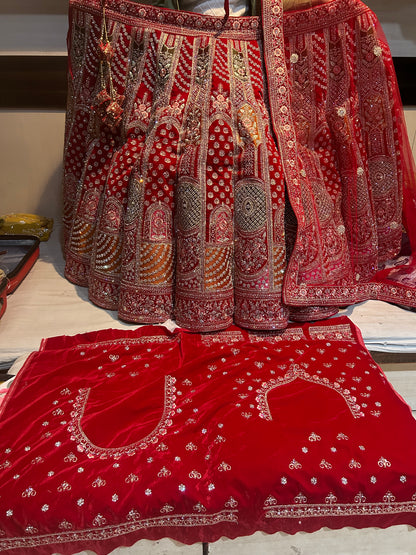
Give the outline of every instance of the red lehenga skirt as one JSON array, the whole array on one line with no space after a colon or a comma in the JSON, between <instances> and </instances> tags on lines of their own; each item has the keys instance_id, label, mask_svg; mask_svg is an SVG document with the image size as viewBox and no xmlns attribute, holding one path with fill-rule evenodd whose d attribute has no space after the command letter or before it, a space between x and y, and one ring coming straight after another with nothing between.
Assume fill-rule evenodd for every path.
<instances>
[{"instance_id":1,"label":"red lehenga skirt","mask_svg":"<svg viewBox=\"0 0 416 555\"><path fill-rule=\"evenodd\" d=\"M157 323L173 317L181 327L208 332L235 324L254 329L284 329L289 319L303 320L324 318L342 306L372 298L416 307L416 274L409 252L403 250L403 224L415 223L415 177L391 56L375 16L360 0L337 0L309 9L283 15L281 0L263 1L262 17L221 18L157 8L126 0L108 0L104 18L100 0L70 0L69 54L70 58L69 98L66 129L64 197L66 276L74 283L88 287L91 300L98 305L118 312L120 319L140 323ZM415 245L416 231L406 227L410 243Z\"/></svg>"}]
</instances>

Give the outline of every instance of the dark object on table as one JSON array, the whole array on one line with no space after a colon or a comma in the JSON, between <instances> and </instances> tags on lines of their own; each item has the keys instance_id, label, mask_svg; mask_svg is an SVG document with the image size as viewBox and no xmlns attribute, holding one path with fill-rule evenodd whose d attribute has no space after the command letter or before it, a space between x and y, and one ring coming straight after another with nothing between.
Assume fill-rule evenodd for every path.
<instances>
[{"instance_id":1,"label":"dark object on table","mask_svg":"<svg viewBox=\"0 0 416 555\"><path fill-rule=\"evenodd\" d=\"M0 271L0 319L4 313L6 309L7 303L7 287L8 281L5 273L1 270Z\"/></svg>"},{"instance_id":2,"label":"dark object on table","mask_svg":"<svg viewBox=\"0 0 416 555\"><path fill-rule=\"evenodd\" d=\"M6 277L6 294L12 294L26 276L39 256L39 237L28 235L0 235L0 268L4 273Z\"/></svg>"}]
</instances>

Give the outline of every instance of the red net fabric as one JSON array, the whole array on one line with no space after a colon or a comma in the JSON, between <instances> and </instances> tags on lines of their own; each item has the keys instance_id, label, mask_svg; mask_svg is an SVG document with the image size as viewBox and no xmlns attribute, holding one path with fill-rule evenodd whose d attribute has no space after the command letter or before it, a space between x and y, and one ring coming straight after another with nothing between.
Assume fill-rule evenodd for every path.
<instances>
[{"instance_id":1,"label":"red net fabric","mask_svg":"<svg viewBox=\"0 0 416 555\"><path fill-rule=\"evenodd\" d=\"M297 214L298 223L306 216L305 224L299 226L284 293L287 301L306 306L314 301L327 303L332 297L341 306L343 295L348 302L373 298L413 306L415 278L411 252L415 247L415 212L416 202L415 167L406 129L401 101L391 55L385 36L375 15L363 3L346 0L328 4L309 10L287 14L284 21L289 77L292 84L292 110L299 146L299 155L310 182L301 193L302 208ZM346 233L346 244L339 238Z\"/></svg>"}]
</instances>

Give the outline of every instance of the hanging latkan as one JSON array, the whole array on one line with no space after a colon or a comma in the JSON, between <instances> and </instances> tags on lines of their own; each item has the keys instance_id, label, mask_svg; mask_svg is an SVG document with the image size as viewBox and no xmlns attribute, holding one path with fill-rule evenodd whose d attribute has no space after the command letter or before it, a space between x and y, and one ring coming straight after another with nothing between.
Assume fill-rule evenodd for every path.
<instances>
[{"instance_id":1,"label":"hanging latkan","mask_svg":"<svg viewBox=\"0 0 416 555\"><path fill-rule=\"evenodd\" d=\"M100 81L101 89L95 98L94 104L91 107L100 118L103 123L115 134L122 119L123 111L122 104L125 97L119 94L115 91L112 77L111 62L114 55L114 50L109 40L108 36L105 7L106 0L102 0L102 25L99 45L100 57Z\"/></svg>"}]
</instances>

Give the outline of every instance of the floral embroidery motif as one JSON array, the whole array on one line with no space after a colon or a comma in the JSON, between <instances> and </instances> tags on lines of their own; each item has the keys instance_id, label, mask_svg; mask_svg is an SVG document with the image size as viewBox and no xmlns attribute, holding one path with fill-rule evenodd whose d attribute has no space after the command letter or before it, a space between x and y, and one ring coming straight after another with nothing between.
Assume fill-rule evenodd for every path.
<instances>
[{"instance_id":1,"label":"floral embroidery motif","mask_svg":"<svg viewBox=\"0 0 416 555\"><path fill-rule=\"evenodd\" d=\"M202 113L199 108L195 107L192 111L188 113L185 123L185 138L184 140L185 144L198 144L201 139L201 123Z\"/></svg>"},{"instance_id":2,"label":"floral embroidery motif","mask_svg":"<svg viewBox=\"0 0 416 555\"><path fill-rule=\"evenodd\" d=\"M166 503L160 510L161 513L163 514L167 514L172 512L176 509L173 506Z\"/></svg>"},{"instance_id":3,"label":"floral embroidery motif","mask_svg":"<svg viewBox=\"0 0 416 555\"><path fill-rule=\"evenodd\" d=\"M228 97L227 98L226 93L223 93L221 87L218 92L214 93L212 97L212 104L214 109L220 112L225 112L229 110L230 106L230 101Z\"/></svg>"},{"instance_id":4,"label":"floral embroidery motif","mask_svg":"<svg viewBox=\"0 0 416 555\"><path fill-rule=\"evenodd\" d=\"M66 520L64 520L59 523L59 529L63 531L73 530L73 525L69 522Z\"/></svg>"},{"instance_id":5,"label":"floral embroidery motif","mask_svg":"<svg viewBox=\"0 0 416 555\"><path fill-rule=\"evenodd\" d=\"M33 487L29 487L22 493L22 497L32 497L36 496L37 492L36 491Z\"/></svg>"},{"instance_id":6,"label":"floral embroidery motif","mask_svg":"<svg viewBox=\"0 0 416 555\"><path fill-rule=\"evenodd\" d=\"M231 465L223 461L218 467L218 470L221 472L227 472L231 470Z\"/></svg>"},{"instance_id":7,"label":"floral embroidery motif","mask_svg":"<svg viewBox=\"0 0 416 555\"><path fill-rule=\"evenodd\" d=\"M159 82L162 86L167 82L169 78L172 65L173 58L175 50L174 48L170 48L163 44L158 60L158 74Z\"/></svg>"},{"instance_id":8,"label":"floral embroidery motif","mask_svg":"<svg viewBox=\"0 0 416 555\"><path fill-rule=\"evenodd\" d=\"M57 490L58 492L71 491L71 486L67 481L63 481L60 486L58 486ZM94 483L93 486L94 488Z\"/></svg>"},{"instance_id":9,"label":"floral embroidery motif","mask_svg":"<svg viewBox=\"0 0 416 555\"><path fill-rule=\"evenodd\" d=\"M351 461L349 463L349 468L353 469L357 469L361 468L361 463L353 459L351 459Z\"/></svg>"},{"instance_id":10,"label":"floral embroidery motif","mask_svg":"<svg viewBox=\"0 0 416 555\"><path fill-rule=\"evenodd\" d=\"M209 76L209 67L210 57L209 46L207 46L199 49L197 57L196 70L196 75L195 79L198 85L205 86L208 80Z\"/></svg>"},{"instance_id":11,"label":"floral embroidery motif","mask_svg":"<svg viewBox=\"0 0 416 555\"><path fill-rule=\"evenodd\" d=\"M332 464L328 462L324 459L322 459L319 466L323 469L332 469Z\"/></svg>"},{"instance_id":12,"label":"floral embroidery motif","mask_svg":"<svg viewBox=\"0 0 416 555\"><path fill-rule=\"evenodd\" d=\"M135 474L131 473L125 478L125 482L128 483L132 483L137 482L139 481L139 477Z\"/></svg>"},{"instance_id":13,"label":"floral embroidery motif","mask_svg":"<svg viewBox=\"0 0 416 555\"><path fill-rule=\"evenodd\" d=\"M97 488L104 487L106 484L106 480L104 480L100 477L97 477L92 483L92 487Z\"/></svg>"},{"instance_id":14,"label":"floral embroidery motif","mask_svg":"<svg viewBox=\"0 0 416 555\"><path fill-rule=\"evenodd\" d=\"M309 435L309 438L308 438L310 442L314 442L321 441L321 436L313 432Z\"/></svg>"},{"instance_id":15,"label":"floral embroidery motif","mask_svg":"<svg viewBox=\"0 0 416 555\"><path fill-rule=\"evenodd\" d=\"M158 473L158 477L161 478L163 477L164 478L172 475L171 471L166 468L167 467L162 467L160 471Z\"/></svg>"},{"instance_id":16,"label":"floral embroidery motif","mask_svg":"<svg viewBox=\"0 0 416 555\"><path fill-rule=\"evenodd\" d=\"M391 462L386 459L387 458L381 457L378 462L378 466L381 468L387 468L391 467Z\"/></svg>"},{"instance_id":17,"label":"floral embroidery motif","mask_svg":"<svg viewBox=\"0 0 416 555\"><path fill-rule=\"evenodd\" d=\"M244 81L248 81L248 73L245 61L244 54L234 49L233 48L232 54L233 66L233 70L235 75L239 80Z\"/></svg>"},{"instance_id":18,"label":"floral embroidery motif","mask_svg":"<svg viewBox=\"0 0 416 555\"><path fill-rule=\"evenodd\" d=\"M333 504L337 502L337 497L331 492L326 496L325 501L325 503L329 504Z\"/></svg>"},{"instance_id":19,"label":"floral embroidery motif","mask_svg":"<svg viewBox=\"0 0 416 555\"><path fill-rule=\"evenodd\" d=\"M292 460L289 464L289 468L292 470L297 469L301 469L302 467L302 466L296 459L292 459Z\"/></svg>"},{"instance_id":20,"label":"floral embroidery motif","mask_svg":"<svg viewBox=\"0 0 416 555\"><path fill-rule=\"evenodd\" d=\"M307 502L307 498L304 494L300 492L294 499L295 504L304 504Z\"/></svg>"}]
</instances>

